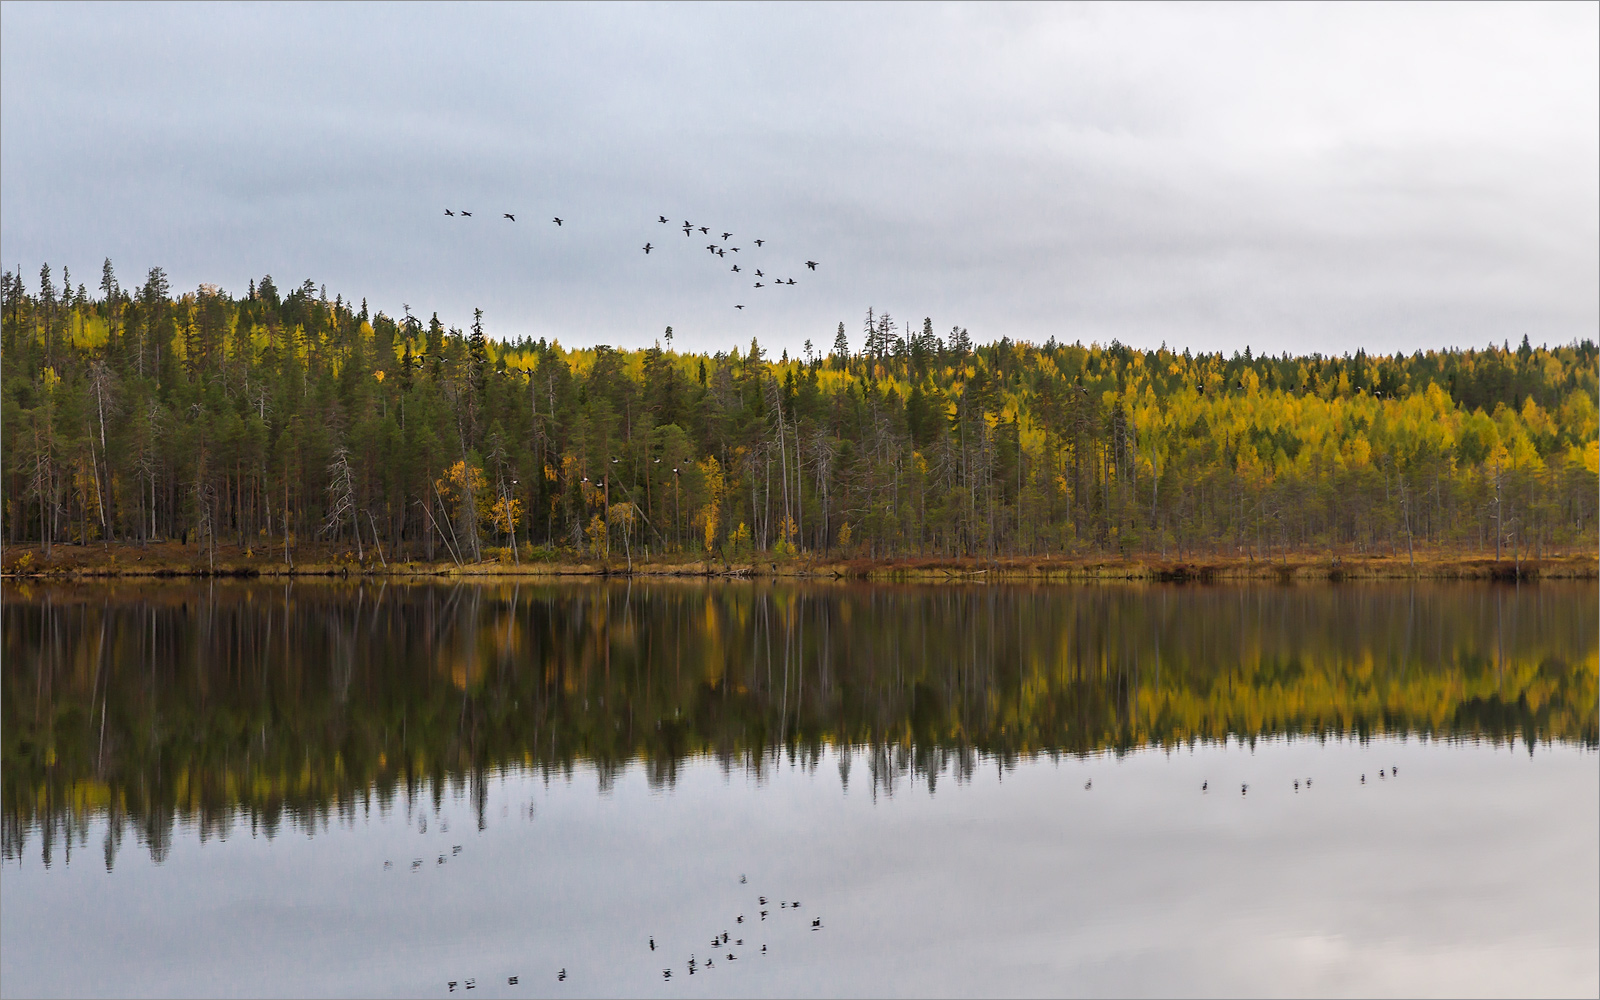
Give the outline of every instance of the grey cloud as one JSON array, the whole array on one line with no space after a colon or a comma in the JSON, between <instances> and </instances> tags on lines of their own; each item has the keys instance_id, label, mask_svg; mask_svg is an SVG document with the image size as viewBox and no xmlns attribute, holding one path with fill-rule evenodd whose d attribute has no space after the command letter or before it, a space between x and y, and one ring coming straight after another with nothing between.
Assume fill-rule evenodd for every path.
<instances>
[{"instance_id":1,"label":"grey cloud","mask_svg":"<svg viewBox=\"0 0 1600 1000\"><path fill-rule=\"evenodd\" d=\"M1592 7L1296 8L1050 7L78 7L7 3L0 10L0 238L6 263L33 275L43 259L88 277L109 254L127 282L160 263L181 287L212 280L236 290L265 271L290 284L308 277L394 313L403 301L459 325L480 305L496 334L557 336L565 343L645 344L671 323L684 347L724 348L756 336L776 348L828 342L839 319L854 334L867 305L992 337L1095 339L1233 349L1399 350L1530 336L1554 343L1592 335L1600 319L1596 13ZM751 290L679 232L653 222L658 212L765 238L781 272L811 257L825 265L794 288ZM443 218L444 206L480 209L470 225Z\"/></svg>"}]
</instances>

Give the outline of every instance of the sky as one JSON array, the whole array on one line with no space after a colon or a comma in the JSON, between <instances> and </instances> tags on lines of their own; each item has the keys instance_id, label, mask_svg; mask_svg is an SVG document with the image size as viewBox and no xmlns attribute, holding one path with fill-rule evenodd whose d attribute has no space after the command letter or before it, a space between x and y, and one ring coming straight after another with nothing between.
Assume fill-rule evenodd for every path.
<instances>
[{"instance_id":1,"label":"sky","mask_svg":"<svg viewBox=\"0 0 1600 1000\"><path fill-rule=\"evenodd\" d=\"M868 308L943 335L961 325L976 339L1119 341L1140 347L1340 353L1595 338L1600 311L1600 4L1265 5L99 5L0 3L0 260L35 284L42 262L94 289L107 256L127 287L160 265L178 290L212 282L238 295L265 273L283 290L310 281L395 316L408 308L464 328L479 307L492 337L553 337L565 345L645 346L673 327L678 349L724 350L756 338L772 352L830 348L841 321L856 349Z\"/></svg>"}]
</instances>

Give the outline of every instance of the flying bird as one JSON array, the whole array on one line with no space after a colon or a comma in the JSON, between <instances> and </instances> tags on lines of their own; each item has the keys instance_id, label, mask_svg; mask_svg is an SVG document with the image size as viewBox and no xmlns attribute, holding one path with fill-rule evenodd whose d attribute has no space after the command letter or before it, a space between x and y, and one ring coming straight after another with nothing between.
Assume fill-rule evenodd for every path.
<instances>
[{"instance_id":1,"label":"flying bird","mask_svg":"<svg viewBox=\"0 0 1600 1000\"><path fill-rule=\"evenodd\" d=\"M651 243L647 242L642 249L647 255L652 251L653 247Z\"/></svg>"},{"instance_id":2,"label":"flying bird","mask_svg":"<svg viewBox=\"0 0 1600 1000\"><path fill-rule=\"evenodd\" d=\"M733 251L734 252L738 252L740 248L736 247L731 247L727 249L729 249Z\"/></svg>"},{"instance_id":3,"label":"flying bird","mask_svg":"<svg viewBox=\"0 0 1600 1000\"><path fill-rule=\"evenodd\" d=\"M807 261L806 266L811 270L815 270L818 262L812 261Z\"/></svg>"},{"instance_id":4,"label":"flying bird","mask_svg":"<svg viewBox=\"0 0 1600 1000\"><path fill-rule=\"evenodd\" d=\"M554 217L552 221L559 227L563 224L563 220L559 217Z\"/></svg>"},{"instance_id":5,"label":"flying bird","mask_svg":"<svg viewBox=\"0 0 1600 1000\"><path fill-rule=\"evenodd\" d=\"M759 268L754 272L756 277L764 277L763 273Z\"/></svg>"},{"instance_id":6,"label":"flying bird","mask_svg":"<svg viewBox=\"0 0 1600 1000\"><path fill-rule=\"evenodd\" d=\"M721 235L721 240L725 241L731 237L731 233L726 232Z\"/></svg>"},{"instance_id":7,"label":"flying bird","mask_svg":"<svg viewBox=\"0 0 1600 1000\"><path fill-rule=\"evenodd\" d=\"M758 281L759 282L756 282L754 286L755 288L759 288L764 287L763 283Z\"/></svg>"},{"instance_id":8,"label":"flying bird","mask_svg":"<svg viewBox=\"0 0 1600 1000\"><path fill-rule=\"evenodd\" d=\"M448 216L454 217L455 213L451 210L447 208L443 212Z\"/></svg>"},{"instance_id":9,"label":"flying bird","mask_svg":"<svg viewBox=\"0 0 1600 1000\"><path fill-rule=\"evenodd\" d=\"M719 257L725 257L726 251L719 248L715 251Z\"/></svg>"},{"instance_id":10,"label":"flying bird","mask_svg":"<svg viewBox=\"0 0 1600 1000\"><path fill-rule=\"evenodd\" d=\"M659 216L659 222L665 225L668 221L667 217L663 216Z\"/></svg>"},{"instance_id":11,"label":"flying bird","mask_svg":"<svg viewBox=\"0 0 1600 1000\"><path fill-rule=\"evenodd\" d=\"M740 270L739 266L736 264L732 266L732 272L739 272Z\"/></svg>"},{"instance_id":12,"label":"flying bird","mask_svg":"<svg viewBox=\"0 0 1600 1000\"><path fill-rule=\"evenodd\" d=\"M514 214L508 213L503 213L503 218L512 221L516 221Z\"/></svg>"},{"instance_id":13,"label":"flying bird","mask_svg":"<svg viewBox=\"0 0 1600 1000\"><path fill-rule=\"evenodd\" d=\"M759 239L754 241L755 245L759 247L763 245L765 241L763 239Z\"/></svg>"},{"instance_id":14,"label":"flying bird","mask_svg":"<svg viewBox=\"0 0 1600 1000\"><path fill-rule=\"evenodd\" d=\"M736 305L735 308L741 310L745 307L742 305Z\"/></svg>"},{"instance_id":15,"label":"flying bird","mask_svg":"<svg viewBox=\"0 0 1600 1000\"><path fill-rule=\"evenodd\" d=\"M793 285L796 283L794 279L790 278L785 283L789 285Z\"/></svg>"},{"instance_id":16,"label":"flying bird","mask_svg":"<svg viewBox=\"0 0 1600 1000\"><path fill-rule=\"evenodd\" d=\"M464 217L471 217L472 213L465 210L461 210L460 215Z\"/></svg>"},{"instance_id":17,"label":"flying bird","mask_svg":"<svg viewBox=\"0 0 1600 1000\"><path fill-rule=\"evenodd\" d=\"M694 228L686 222L682 228L686 236L687 237L691 235Z\"/></svg>"},{"instance_id":18,"label":"flying bird","mask_svg":"<svg viewBox=\"0 0 1600 1000\"><path fill-rule=\"evenodd\" d=\"M702 226L698 227L700 232L703 234L708 234L709 232L708 227Z\"/></svg>"}]
</instances>

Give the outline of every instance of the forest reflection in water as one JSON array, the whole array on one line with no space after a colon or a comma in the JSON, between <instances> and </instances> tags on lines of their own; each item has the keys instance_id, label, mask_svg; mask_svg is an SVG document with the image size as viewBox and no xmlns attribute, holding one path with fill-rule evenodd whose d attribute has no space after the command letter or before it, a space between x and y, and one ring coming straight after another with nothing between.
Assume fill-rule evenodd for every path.
<instances>
[{"instance_id":1,"label":"forest reflection in water","mask_svg":"<svg viewBox=\"0 0 1600 1000\"><path fill-rule=\"evenodd\" d=\"M439 804L448 788L469 788L482 828L487 775L503 770L567 774L592 766L604 791L623 769L638 763L652 787L671 786L685 761L705 757L759 776L783 759L805 766L837 759L840 780L892 795L901 782L966 781L978 766L1007 768L1036 756L1080 756L1235 739L1398 736L1597 746L1597 592L1594 584L1064 588L847 585L251 583L244 581L5 586L3 610L3 854L17 859L37 835L45 862L103 817L108 868L127 829L159 862L177 824L195 824L202 838L241 819L270 836L285 823L313 829L400 798Z\"/></svg>"}]
</instances>

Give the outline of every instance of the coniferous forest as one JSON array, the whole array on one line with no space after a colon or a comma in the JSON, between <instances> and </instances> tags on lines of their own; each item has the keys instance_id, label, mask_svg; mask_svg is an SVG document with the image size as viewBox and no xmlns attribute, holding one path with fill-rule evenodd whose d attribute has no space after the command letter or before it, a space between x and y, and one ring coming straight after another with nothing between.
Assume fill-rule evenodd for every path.
<instances>
[{"instance_id":1,"label":"coniferous forest","mask_svg":"<svg viewBox=\"0 0 1600 1000\"><path fill-rule=\"evenodd\" d=\"M43 266L35 289L6 271L3 302L3 535L8 547L179 541L213 556L220 546L292 559L307 544L351 552L359 560L456 562L814 554L846 558L1248 554L1261 559L1292 552L1449 550L1525 556L1595 543L1597 507L1597 348L1593 340L1552 348L1519 345L1387 355L1231 356L1060 341L974 343L968 333L867 310L864 321L820 332L799 357L772 356L757 339L711 355L674 352L670 327L645 351L498 339L480 311L465 331L408 312L389 317L307 282L285 292L266 276L237 296L210 285L179 293L157 267L134 289L124 288L107 260L94 293Z\"/></svg>"}]
</instances>

